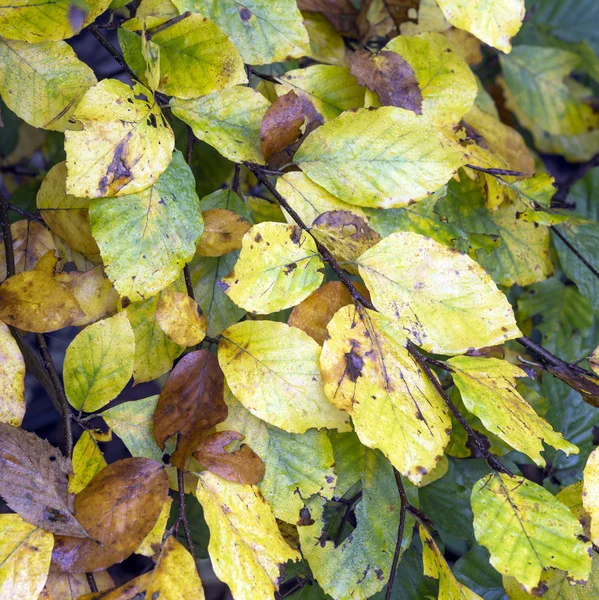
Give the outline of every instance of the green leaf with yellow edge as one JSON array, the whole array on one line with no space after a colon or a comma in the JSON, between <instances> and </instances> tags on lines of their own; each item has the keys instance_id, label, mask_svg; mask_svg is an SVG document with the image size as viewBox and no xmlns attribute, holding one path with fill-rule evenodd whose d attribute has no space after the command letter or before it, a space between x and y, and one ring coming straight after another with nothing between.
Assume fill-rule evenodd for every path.
<instances>
[{"instance_id":1,"label":"green leaf with yellow edge","mask_svg":"<svg viewBox=\"0 0 599 600\"><path fill-rule=\"evenodd\" d=\"M17 343L13 337L7 325L0 321L0 389L2 389L2 395L0 399L0 422L7 423L16 427L21 425L26 412L25 393L25 361Z\"/></svg>"},{"instance_id":2,"label":"green leaf with yellow edge","mask_svg":"<svg viewBox=\"0 0 599 600\"><path fill-rule=\"evenodd\" d=\"M42 217L51 231L65 240L71 248L86 255L97 255L100 251L92 234L89 222L89 210L90 200L86 198L78 198L66 193L66 184L67 170L65 162L60 162L50 169L43 180L37 195L36 203Z\"/></svg>"},{"instance_id":3,"label":"green leaf with yellow edge","mask_svg":"<svg viewBox=\"0 0 599 600\"><path fill-rule=\"evenodd\" d=\"M0 94L9 108L30 125L50 130L63 131L68 127L68 120L84 93L97 82L91 68L79 60L70 46L65 42L45 42L36 44L0 38L0 62L3 66L0 76Z\"/></svg>"},{"instance_id":4,"label":"green leaf with yellow edge","mask_svg":"<svg viewBox=\"0 0 599 600\"><path fill-rule=\"evenodd\" d=\"M348 491L348 484L360 483L357 489L362 495L354 510L357 527L338 544L329 538L336 532L327 532L329 523L323 520L325 500L319 496L312 497L307 504L313 524L298 527L302 553L309 565L316 580L325 592L337 600L366 599L382 589L389 578L394 549L397 541L400 501L392 467L381 453L364 447L353 433L332 436L339 477L339 483L336 495L340 496ZM410 545L412 534L413 518L408 514L401 545L402 554ZM406 484L406 492L411 503L417 506L417 494L414 487Z\"/></svg>"},{"instance_id":5,"label":"green leaf with yellow edge","mask_svg":"<svg viewBox=\"0 0 599 600\"><path fill-rule=\"evenodd\" d=\"M303 22L309 36L310 50L309 56L318 62L341 66L345 66L345 46L343 38L334 28L324 15L317 12L306 12L302 11Z\"/></svg>"},{"instance_id":6,"label":"green leaf with yellow edge","mask_svg":"<svg viewBox=\"0 0 599 600\"><path fill-rule=\"evenodd\" d=\"M145 598L167 598L171 600L205 600L204 592L193 557L185 547L171 535L165 542L157 562L156 566L152 572L152 576L146 592Z\"/></svg>"},{"instance_id":7,"label":"green leaf with yellow edge","mask_svg":"<svg viewBox=\"0 0 599 600\"><path fill-rule=\"evenodd\" d=\"M264 479L257 486L272 507L275 517L286 522L294 524L300 519L300 511L305 505L306 500L315 494L331 500L335 489L336 479L333 452L326 430L311 429L302 434L289 433L262 420L250 413L233 395L227 386L224 397L228 407L228 418L216 427L218 431L234 430L245 436L243 443L248 445L262 459L265 469Z\"/></svg>"},{"instance_id":8,"label":"green leaf with yellow edge","mask_svg":"<svg viewBox=\"0 0 599 600\"><path fill-rule=\"evenodd\" d=\"M67 193L80 197L98 198L138 193L155 183L171 161L174 144L174 134L149 90L136 82L132 87L113 79L105 79L87 91L71 118L72 122L81 124L81 130L68 130L65 135L66 162L68 171L66 186Z\"/></svg>"},{"instance_id":9,"label":"green leaf with yellow edge","mask_svg":"<svg viewBox=\"0 0 599 600\"><path fill-rule=\"evenodd\" d=\"M343 201L353 204L378 208L398 207L425 198L447 182L465 161L461 151L435 128L427 118L397 107L384 107L373 110L363 109L344 113L311 133L295 155L294 160L309 178Z\"/></svg>"},{"instance_id":10,"label":"green leaf with yellow edge","mask_svg":"<svg viewBox=\"0 0 599 600\"><path fill-rule=\"evenodd\" d=\"M153 433L153 417L158 399L158 395L122 403L106 410L99 414L106 423L123 442L133 457L143 457L161 462L164 453L156 444Z\"/></svg>"},{"instance_id":11,"label":"green leaf with yellow edge","mask_svg":"<svg viewBox=\"0 0 599 600\"><path fill-rule=\"evenodd\" d=\"M184 347L172 342L161 329L156 318L156 313L161 294L169 294L173 290L183 292L186 286L178 279L176 282L164 290L158 295L141 302L132 303L127 307L126 312L134 332L135 340L135 354L133 372L133 376L136 384L156 379L172 368L173 362L183 351Z\"/></svg>"},{"instance_id":12,"label":"green leaf with yellow edge","mask_svg":"<svg viewBox=\"0 0 599 600\"><path fill-rule=\"evenodd\" d=\"M238 49L245 63L256 65L289 60L309 54L309 45L308 34L303 24L301 15L294 0L279 0L275 3L269 0L173 0L181 13L188 11L195 11L213 20L227 35Z\"/></svg>"},{"instance_id":13,"label":"green leaf with yellow edge","mask_svg":"<svg viewBox=\"0 0 599 600\"><path fill-rule=\"evenodd\" d=\"M525 13L524 0L494 0L490 3L486 0L437 0L438 4L447 20L454 27L468 31L487 44L509 54L512 48L511 40L519 31L523 21Z\"/></svg>"},{"instance_id":14,"label":"green leaf with yellow edge","mask_svg":"<svg viewBox=\"0 0 599 600\"><path fill-rule=\"evenodd\" d=\"M445 559L432 537L424 527L420 524L419 531L423 549L423 565L424 575L439 580L439 599L448 600L482 600L480 596L457 581Z\"/></svg>"},{"instance_id":15,"label":"green leaf with yellow edge","mask_svg":"<svg viewBox=\"0 0 599 600\"><path fill-rule=\"evenodd\" d=\"M1 514L0 519L0 597L4 599L37 600L44 586L48 574L54 542L54 538L52 534L26 522L18 514Z\"/></svg>"},{"instance_id":16,"label":"green leaf with yellow edge","mask_svg":"<svg viewBox=\"0 0 599 600\"><path fill-rule=\"evenodd\" d=\"M582 504L591 521L590 526L590 537L593 543L597 544L599 541L599 452L596 448L590 454L587 460L584 470L584 479L582 497Z\"/></svg>"},{"instance_id":17,"label":"green leaf with yellow edge","mask_svg":"<svg viewBox=\"0 0 599 600\"><path fill-rule=\"evenodd\" d=\"M514 95L518 106L517 117L522 114L545 132L554 135L578 135L599 127L599 117L588 104L581 101L566 84L566 80L572 70L579 66L581 61L580 57L563 49L520 45L516 47L510 56L501 57L501 64L505 82Z\"/></svg>"},{"instance_id":18,"label":"green leaf with yellow edge","mask_svg":"<svg viewBox=\"0 0 599 600\"><path fill-rule=\"evenodd\" d=\"M318 429L323 427L345 431L349 430L349 417L335 407L325 396L319 365L321 347L303 331L285 324L265 320L261 321L245 321L232 326L223 332L218 351L219 364L225 375L227 383L237 399L255 416L290 433L303 433L313 427Z\"/></svg>"},{"instance_id":19,"label":"green leaf with yellow edge","mask_svg":"<svg viewBox=\"0 0 599 600\"><path fill-rule=\"evenodd\" d=\"M126 314L122 312L114 316L90 325L78 334L66 350L63 375L67 399L72 406L81 412L95 412L117 397L132 376L135 350L135 340L133 331Z\"/></svg>"},{"instance_id":20,"label":"green leaf with yellow edge","mask_svg":"<svg viewBox=\"0 0 599 600\"><path fill-rule=\"evenodd\" d=\"M477 541L488 549L491 555L490 561L494 568L502 574L514 577L529 592L539 584L543 570L552 567L567 571L570 579L578 581L587 580L591 569L590 543L581 541L578 536L583 536L582 526L568 508L542 487L521 477L510 477L504 474L492 473L477 481L472 491L471 500L474 517L474 530Z\"/></svg>"},{"instance_id":21,"label":"green leaf with yellow edge","mask_svg":"<svg viewBox=\"0 0 599 600\"><path fill-rule=\"evenodd\" d=\"M250 312L264 314L275 312L298 304L319 287L323 279L324 266L314 241L311 236L295 225L288 225L270 222L265 222L254 226L243 236L241 252L234 269L220 284L233 302L238 306Z\"/></svg>"},{"instance_id":22,"label":"green leaf with yellow edge","mask_svg":"<svg viewBox=\"0 0 599 600\"><path fill-rule=\"evenodd\" d=\"M203 223L193 175L180 152L175 150L171 163L155 183L141 192L112 199L93 200L90 206L90 220L92 233L98 244L108 277L112 280L119 294L134 302L142 300L155 295L177 279L186 263L190 261L195 253L197 241L203 230Z\"/></svg>"},{"instance_id":23,"label":"green leaf with yellow edge","mask_svg":"<svg viewBox=\"0 0 599 600\"><path fill-rule=\"evenodd\" d=\"M300 98L305 106L309 106L313 108L304 111L309 117L313 117L318 121L328 121L338 116L344 111L364 107L365 88L360 86L354 76L350 74L349 68L343 66L313 65L306 68L289 71L277 78L281 85L275 85L275 89L279 97L293 90Z\"/></svg>"},{"instance_id":24,"label":"green leaf with yellow edge","mask_svg":"<svg viewBox=\"0 0 599 600\"><path fill-rule=\"evenodd\" d=\"M270 600L278 588L281 569L289 560L296 561L300 559L299 553L289 547L279 532L272 510L261 494L257 487L227 481L209 472L199 473L196 495L203 508L206 521L210 529L210 540L208 549L214 570L218 578L228 585L234 598L238 600L249 598L260 600Z\"/></svg>"},{"instance_id":25,"label":"green leaf with yellow edge","mask_svg":"<svg viewBox=\"0 0 599 600\"><path fill-rule=\"evenodd\" d=\"M327 327L328 337L325 341L320 359L325 394L334 405L350 414L357 434L364 445L381 450L399 472L406 476L416 485L437 465L449 440L451 421L445 403L405 347L406 337L399 325L375 312L351 305L339 309Z\"/></svg>"},{"instance_id":26,"label":"green leaf with yellow edge","mask_svg":"<svg viewBox=\"0 0 599 600\"><path fill-rule=\"evenodd\" d=\"M530 457L539 466L544 468L546 461L541 455L544 443L564 451L567 455L579 453L578 448L563 438L560 432L555 432L549 423L538 415L516 388L518 378L527 376L523 370L507 361L493 358L458 356L447 360L455 385L459 388L464 404L469 411L478 417L486 428L514 448Z\"/></svg>"},{"instance_id":27,"label":"green leaf with yellow edge","mask_svg":"<svg viewBox=\"0 0 599 600\"><path fill-rule=\"evenodd\" d=\"M422 93L422 114L429 117L438 127L457 124L473 105L477 94L477 84L474 76L455 46L439 33L422 33L414 36L397 36L386 45L384 50L396 52L412 67Z\"/></svg>"},{"instance_id":28,"label":"green leaf with yellow edge","mask_svg":"<svg viewBox=\"0 0 599 600\"><path fill-rule=\"evenodd\" d=\"M283 196L308 227L323 213L336 210L349 211L367 220L368 218L361 208L342 201L331 194L325 189L312 181L300 171L286 173L277 179L276 186L277 191ZM288 223L293 224L293 220L286 211L282 211Z\"/></svg>"},{"instance_id":29,"label":"green leaf with yellow edge","mask_svg":"<svg viewBox=\"0 0 599 600\"><path fill-rule=\"evenodd\" d=\"M235 162L247 161L260 164L265 162L260 149L260 126L270 103L263 95L248 87L236 86L231 88L199 98L187 100L171 99L170 104L174 115L190 125L195 136L215 148L223 156Z\"/></svg>"},{"instance_id":30,"label":"green leaf with yellow edge","mask_svg":"<svg viewBox=\"0 0 599 600\"><path fill-rule=\"evenodd\" d=\"M160 77L157 89L161 92L179 98L195 98L223 90L234 85L248 83L242 59L234 45L214 22L195 13L152 36L152 29L148 30L147 38L151 36L151 43L159 48L159 65ZM142 38L131 31L119 29L119 41L126 60L137 75L145 80L145 62L142 55Z\"/></svg>"},{"instance_id":31,"label":"green leaf with yellow edge","mask_svg":"<svg viewBox=\"0 0 599 600\"><path fill-rule=\"evenodd\" d=\"M27 0L15 3L10 0L1 0L0 5L0 36L13 40L20 40L35 44L42 42L62 40L73 36L93 21L108 8L111 0L86 0L85 3L75 4L70 0ZM73 17L73 8L83 13L82 18Z\"/></svg>"},{"instance_id":32,"label":"green leaf with yellow edge","mask_svg":"<svg viewBox=\"0 0 599 600\"><path fill-rule=\"evenodd\" d=\"M371 294L373 303L383 315L396 320L412 341L428 351L444 354L460 354L470 349L495 345L520 336L510 304L482 267L466 255L419 234L400 232L389 236L367 251L357 261L360 273Z\"/></svg>"},{"instance_id":33,"label":"green leaf with yellow edge","mask_svg":"<svg viewBox=\"0 0 599 600\"><path fill-rule=\"evenodd\" d=\"M68 491L72 494L76 494L83 490L96 474L102 470L107 464L105 459L97 443L88 430L84 430L81 436L75 445L73 451L72 459L73 473L69 476Z\"/></svg>"}]
</instances>

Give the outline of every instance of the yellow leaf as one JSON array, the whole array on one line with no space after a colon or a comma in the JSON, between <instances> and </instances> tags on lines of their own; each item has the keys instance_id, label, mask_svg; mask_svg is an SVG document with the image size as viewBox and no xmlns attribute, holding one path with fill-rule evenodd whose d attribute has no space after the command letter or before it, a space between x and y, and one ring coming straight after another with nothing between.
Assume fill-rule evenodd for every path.
<instances>
[{"instance_id":1,"label":"yellow leaf","mask_svg":"<svg viewBox=\"0 0 599 600\"><path fill-rule=\"evenodd\" d=\"M248 87L235 86L231 88L199 98L187 100L172 99L170 105L175 115L192 127L193 132L197 138L212 146L223 156L235 162L247 161L260 164L265 162L260 149L260 127L265 113L270 105L269 101L258 92Z\"/></svg>"},{"instance_id":2,"label":"yellow leaf","mask_svg":"<svg viewBox=\"0 0 599 600\"><path fill-rule=\"evenodd\" d=\"M480 596L472 591L462 584L457 581L445 559L431 536L421 524L419 530L423 548L422 554L424 575L439 580L439 600L483 600Z\"/></svg>"},{"instance_id":3,"label":"yellow leaf","mask_svg":"<svg viewBox=\"0 0 599 600\"><path fill-rule=\"evenodd\" d=\"M371 294L373 303L382 314L397 321L413 342L428 351L444 354L461 354L470 349L496 345L521 335L515 321L513 311L507 299L479 264L461 252L421 235L408 232L391 234L358 258L359 271Z\"/></svg>"},{"instance_id":4,"label":"yellow leaf","mask_svg":"<svg viewBox=\"0 0 599 600\"><path fill-rule=\"evenodd\" d=\"M138 31L144 28L144 21L147 28L152 28L161 24L174 17L179 16L179 12L171 0L142 0L135 14L134 18L128 20L123 24L123 28L133 31Z\"/></svg>"},{"instance_id":5,"label":"yellow leaf","mask_svg":"<svg viewBox=\"0 0 599 600\"><path fill-rule=\"evenodd\" d=\"M86 198L77 198L66 193L66 184L67 170L65 162L61 162L50 169L43 181L37 196L37 207L40 211L40 214L52 232L61 237L75 250L84 254L93 256L99 254L99 249L90 229L88 212L90 200Z\"/></svg>"},{"instance_id":6,"label":"yellow leaf","mask_svg":"<svg viewBox=\"0 0 599 600\"><path fill-rule=\"evenodd\" d=\"M38 600L77 600L85 595L90 593L90 587L85 574L65 573L59 571L56 567L51 566L43 591ZM102 571L97 571L93 574L99 593L108 590L114 586L114 582L108 572L104 570Z\"/></svg>"},{"instance_id":7,"label":"yellow leaf","mask_svg":"<svg viewBox=\"0 0 599 600\"><path fill-rule=\"evenodd\" d=\"M384 107L373 110L361 109L345 113L312 132L301 146L295 156L295 161L309 178L342 200L356 205L380 208L401 207L411 202L425 198L447 182L465 161L459 148L435 128L427 117L397 107Z\"/></svg>"},{"instance_id":8,"label":"yellow leaf","mask_svg":"<svg viewBox=\"0 0 599 600\"><path fill-rule=\"evenodd\" d=\"M599 544L599 452L596 448L589 456L584 471L584 480L582 496L582 501L585 511L589 514L591 521L590 530L591 528L591 539L595 544Z\"/></svg>"},{"instance_id":9,"label":"yellow leaf","mask_svg":"<svg viewBox=\"0 0 599 600\"><path fill-rule=\"evenodd\" d=\"M96 442L89 431L85 430L75 445L72 458L73 473L70 475L68 487L69 493L76 494L83 490L96 474L106 466L106 461Z\"/></svg>"},{"instance_id":10,"label":"yellow leaf","mask_svg":"<svg viewBox=\"0 0 599 600\"><path fill-rule=\"evenodd\" d=\"M153 528L146 536L138 548L134 553L149 557L152 557L157 554L160 550L170 512L173 499L168 497L163 506L160 514Z\"/></svg>"},{"instance_id":11,"label":"yellow leaf","mask_svg":"<svg viewBox=\"0 0 599 600\"><path fill-rule=\"evenodd\" d=\"M251 225L244 217L231 210L220 208L214 208L203 211L202 215L204 222L204 231L197 244L196 253L200 256L216 257L232 252L241 248L242 244L242 239L246 232L250 229Z\"/></svg>"},{"instance_id":12,"label":"yellow leaf","mask_svg":"<svg viewBox=\"0 0 599 600\"><path fill-rule=\"evenodd\" d=\"M523 370L507 361L494 358L487 358L458 356L447 361L455 384L460 391L462 399L468 411L480 418L484 426L514 448L530 457L539 466L544 468L546 461L541 455L544 443L564 451L567 455L579 453L578 448L563 438L562 434L554 431L550 424L536 413L532 407L516 389L517 378L528 376Z\"/></svg>"},{"instance_id":13,"label":"yellow leaf","mask_svg":"<svg viewBox=\"0 0 599 600\"><path fill-rule=\"evenodd\" d=\"M219 579L228 584L235 599L271 600L279 585L281 569L289 560L296 561L300 559L299 553L288 546L279 531L271 509L256 487L227 481L209 472L199 473L196 495L202 506L206 521L210 530L210 540L208 549L214 570Z\"/></svg>"},{"instance_id":14,"label":"yellow leaf","mask_svg":"<svg viewBox=\"0 0 599 600\"><path fill-rule=\"evenodd\" d=\"M501 574L515 577L527 592L538 586L544 569L551 567L566 570L572 580L585 581L591 569L590 544L579 539L583 534L582 526L568 508L556 499L550 492L538 485L521 477L492 473L475 483L471 497L474 530L477 541L488 549L491 555L490 562Z\"/></svg>"},{"instance_id":15,"label":"yellow leaf","mask_svg":"<svg viewBox=\"0 0 599 600\"><path fill-rule=\"evenodd\" d=\"M49 275L41 271L26 271L12 276L0 285L0 318L9 325L28 331L43 333L57 330L73 324L85 316L74 295L65 287Z\"/></svg>"},{"instance_id":16,"label":"yellow leaf","mask_svg":"<svg viewBox=\"0 0 599 600\"><path fill-rule=\"evenodd\" d=\"M156 321L162 330L172 342L182 346L194 346L200 343L205 337L208 324L206 316L195 301L185 293L173 291L160 295L156 311Z\"/></svg>"},{"instance_id":17,"label":"yellow leaf","mask_svg":"<svg viewBox=\"0 0 599 600\"><path fill-rule=\"evenodd\" d=\"M301 330L280 323L269 321L245 321L230 327L223 332L218 352L219 364L234 395L251 413L269 423L291 433L303 433L311 427L320 428L324 427L346 431L350 429L347 416L331 404L325 395L319 367L320 346Z\"/></svg>"},{"instance_id":18,"label":"yellow leaf","mask_svg":"<svg viewBox=\"0 0 599 600\"><path fill-rule=\"evenodd\" d=\"M25 401L25 363L20 350L7 325L0 321L0 388L2 392L0 399L0 421L17 427L21 425L24 417L26 408Z\"/></svg>"},{"instance_id":19,"label":"yellow leaf","mask_svg":"<svg viewBox=\"0 0 599 600\"><path fill-rule=\"evenodd\" d=\"M297 226L266 222L254 226L245 235L242 241L242 249L233 272L223 279L221 285L233 302L244 309L255 313L266 314L281 310L296 305L319 287L323 279L324 266L312 237Z\"/></svg>"},{"instance_id":20,"label":"yellow leaf","mask_svg":"<svg viewBox=\"0 0 599 600\"><path fill-rule=\"evenodd\" d=\"M78 59L71 47L65 42L45 42L33 44L0 38L0 62L3 66L0 76L0 93L9 108L29 124L41 128L59 131L64 131L68 125L68 120L83 94L97 82L92 69Z\"/></svg>"},{"instance_id":21,"label":"yellow leaf","mask_svg":"<svg viewBox=\"0 0 599 600\"><path fill-rule=\"evenodd\" d=\"M456 47L442 35L438 33L423 33L413 36L397 36L386 45L384 50L396 52L412 67L422 93L422 113L439 127L456 124L473 106L477 93L477 86L475 78L467 64Z\"/></svg>"},{"instance_id":22,"label":"yellow leaf","mask_svg":"<svg viewBox=\"0 0 599 600\"><path fill-rule=\"evenodd\" d=\"M0 519L0 599L5 600L37 600L42 590L48 574L54 541L52 534L26 522L16 514L1 514Z\"/></svg>"},{"instance_id":23,"label":"yellow leaf","mask_svg":"<svg viewBox=\"0 0 599 600\"><path fill-rule=\"evenodd\" d=\"M122 312L114 316L90 325L78 334L66 350L63 375L67 399L72 406L81 412L95 412L117 397L131 377L133 370L135 343L133 331L125 313Z\"/></svg>"},{"instance_id":24,"label":"yellow leaf","mask_svg":"<svg viewBox=\"0 0 599 600\"><path fill-rule=\"evenodd\" d=\"M328 337L325 341L320 359L325 394L334 405L350 414L357 434L364 445L381 450L400 473L406 476L416 485L437 465L449 440L451 422L446 404L404 346L405 334L395 323L376 313L351 304L339 310L328 325Z\"/></svg>"},{"instance_id":25,"label":"yellow leaf","mask_svg":"<svg viewBox=\"0 0 599 600\"><path fill-rule=\"evenodd\" d=\"M132 87L113 79L105 79L88 90L71 118L82 125L81 131L70 130L65 133L65 144L67 171L66 192L75 196L92 198L138 193L154 183L170 163L174 146L174 134L149 90L137 82Z\"/></svg>"},{"instance_id":26,"label":"yellow leaf","mask_svg":"<svg viewBox=\"0 0 599 600\"><path fill-rule=\"evenodd\" d=\"M511 38L515 36L522 25L525 12L524 0L494 0L490 2L486 0L436 0L445 17L453 26L470 32L487 44L507 53L511 51Z\"/></svg>"},{"instance_id":27,"label":"yellow leaf","mask_svg":"<svg viewBox=\"0 0 599 600\"><path fill-rule=\"evenodd\" d=\"M345 44L341 35L337 33L325 16L317 12L302 12L303 22L308 32L310 47L310 51L309 56L318 62L327 63L332 65L345 66Z\"/></svg>"}]
</instances>

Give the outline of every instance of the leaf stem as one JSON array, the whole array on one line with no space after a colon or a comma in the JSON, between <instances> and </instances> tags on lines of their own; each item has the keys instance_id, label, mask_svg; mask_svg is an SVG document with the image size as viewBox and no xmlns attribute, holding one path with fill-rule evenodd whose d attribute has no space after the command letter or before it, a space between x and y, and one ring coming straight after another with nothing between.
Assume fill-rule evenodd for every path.
<instances>
[{"instance_id":1,"label":"leaf stem","mask_svg":"<svg viewBox=\"0 0 599 600\"><path fill-rule=\"evenodd\" d=\"M93 573L89 572L86 575L87 581L89 586L92 593L94 593L98 592L98 589Z\"/></svg>"},{"instance_id":2,"label":"leaf stem","mask_svg":"<svg viewBox=\"0 0 599 600\"><path fill-rule=\"evenodd\" d=\"M186 11L184 14L178 15L159 25L153 28L146 31L146 38L149 42L152 38L152 37L184 20L192 14L190 11Z\"/></svg>"}]
</instances>

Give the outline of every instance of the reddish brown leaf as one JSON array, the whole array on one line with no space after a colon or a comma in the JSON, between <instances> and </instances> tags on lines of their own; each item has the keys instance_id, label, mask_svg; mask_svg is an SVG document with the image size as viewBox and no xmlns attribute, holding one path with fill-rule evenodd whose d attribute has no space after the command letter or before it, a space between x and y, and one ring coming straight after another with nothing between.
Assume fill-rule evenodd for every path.
<instances>
[{"instance_id":1,"label":"reddish brown leaf","mask_svg":"<svg viewBox=\"0 0 599 600\"><path fill-rule=\"evenodd\" d=\"M290 91L273 102L265 114L261 125L260 140L262 154L267 161L275 153L282 150L298 139L301 134L301 126L304 122L304 113L301 101L294 91Z\"/></svg>"},{"instance_id":2,"label":"reddish brown leaf","mask_svg":"<svg viewBox=\"0 0 599 600\"><path fill-rule=\"evenodd\" d=\"M352 35L357 35L357 29L356 21L358 12L350 0L298 0L297 4L301 11L308 11L320 13L327 18L337 32Z\"/></svg>"},{"instance_id":3,"label":"reddish brown leaf","mask_svg":"<svg viewBox=\"0 0 599 600\"><path fill-rule=\"evenodd\" d=\"M68 476L72 471L71 461L63 456L59 450L34 434L5 423L0 423L0 492L9 507L20 515L25 521L57 534L86 537L86 531L73 515L73 496L68 493Z\"/></svg>"},{"instance_id":4,"label":"reddish brown leaf","mask_svg":"<svg viewBox=\"0 0 599 600\"><path fill-rule=\"evenodd\" d=\"M128 458L110 464L97 474L83 491L75 497L75 511L80 522L92 538L85 539L59 536L55 539L53 562L60 570L74 573L91 572L104 569L123 560L135 551L155 524L168 495L169 483L164 467L158 462L144 458Z\"/></svg>"},{"instance_id":5,"label":"reddish brown leaf","mask_svg":"<svg viewBox=\"0 0 599 600\"><path fill-rule=\"evenodd\" d=\"M413 70L409 64L397 53L388 51L383 51L376 55L371 54L368 50L359 49L351 56L350 63L351 74L355 76L359 83L377 94L382 106L394 106L413 111L417 114L421 114L422 94Z\"/></svg>"},{"instance_id":6,"label":"reddish brown leaf","mask_svg":"<svg viewBox=\"0 0 599 600\"><path fill-rule=\"evenodd\" d=\"M244 439L243 435L235 431L220 431L202 440L193 455L202 465L212 472L227 480L243 484L254 485L260 482L264 476L264 465L261 459L249 446L245 445L234 451L229 452L224 448L234 441Z\"/></svg>"},{"instance_id":7,"label":"reddish brown leaf","mask_svg":"<svg viewBox=\"0 0 599 600\"><path fill-rule=\"evenodd\" d=\"M223 398L224 388L224 377L215 355L207 350L199 350L186 355L172 371L160 395L154 415L154 436L159 447L163 449L166 442L173 435L180 434L177 447L171 458L171 464L183 469L185 461L197 447L200 442L215 425L226 419L228 411Z\"/></svg>"}]
</instances>

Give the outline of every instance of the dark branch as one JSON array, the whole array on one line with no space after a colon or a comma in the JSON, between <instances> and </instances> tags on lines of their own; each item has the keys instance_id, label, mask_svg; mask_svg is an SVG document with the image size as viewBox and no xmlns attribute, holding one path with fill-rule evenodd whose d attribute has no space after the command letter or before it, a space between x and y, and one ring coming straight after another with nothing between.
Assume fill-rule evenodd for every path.
<instances>
[{"instance_id":1,"label":"dark branch","mask_svg":"<svg viewBox=\"0 0 599 600\"><path fill-rule=\"evenodd\" d=\"M121 53L104 35L95 24L91 24L88 28L90 32L107 51L118 64L129 74L132 79L141 83L141 81L129 66Z\"/></svg>"},{"instance_id":2,"label":"dark branch","mask_svg":"<svg viewBox=\"0 0 599 600\"><path fill-rule=\"evenodd\" d=\"M198 571L198 575L200 575L192 537L186 513L185 506L184 475L183 471L181 469L177 469L178 484L179 506L180 510L179 517L183 524L188 549L194 561L195 566Z\"/></svg>"},{"instance_id":3,"label":"dark branch","mask_svg":"<svg viewBox=\"0 0 599 600\"><path fill-rule=\"evenodd\" d=\"M396 544L389 578L386 591L385 600L390 600L400 556L405 524L407 510L410 505L403 483L400 473L394 468L394 473L400 498L400 516Z\"/></svg>"},{"instance_id":4,"label":"dark branch","mask_svg":"<svg viewBox=\"0 0 599 600\"><path fill-rule=\"evenodd\" d=\"M526 177L526 174L521 172L503 169L493 168L486 168L475 166L470 164L466 164L465 167L494 176L509 176Z\"/></svg>"},{"instance_id":5,"label":"dark branch","mask_svg":"<svg viewBox=\"0 0 599 600\"><path fill-rule=\"evenodd\" d=\"M90 573L86 573L86 576L88 584L92 593L94 593L98 592L98 590L96 582L93 573L89 572Z\"/></svg>"},{"instance_id":6,"label":"dark branch","mask_svg":"<svg viewBox=\"0 0 599 600\"><path fill-rule=\"evenodd\" d=\"M146 38L149 42L152 37L184 20L192 14L190 11L186 11L184 14L178 15L159 25L151 29L146 32Z\"/></svg>"},{"instance_id":7,"label":"dark branch","mask_svg":"<svg viewBox=\"0 0 599 600\"><path fill-rule=\"evenodd\" d=\"M585 258L569 241L557 228L556 226L551 226L551 229L553 232L566 246L591 272L595 277L599 279L599 271L585 259Z\"/></svg>"}]
</instances>

